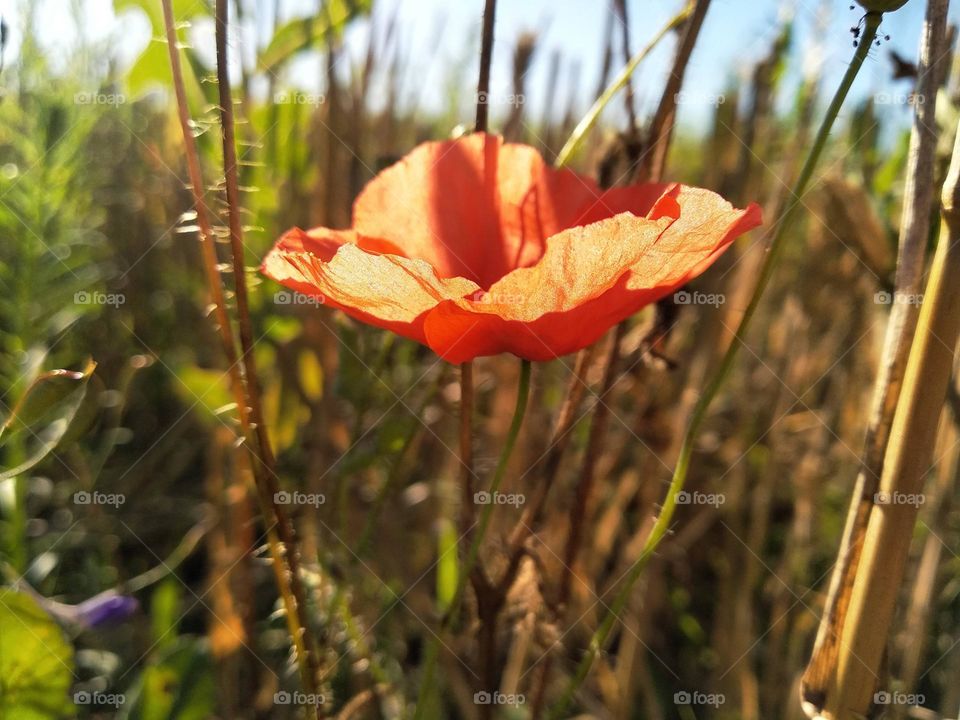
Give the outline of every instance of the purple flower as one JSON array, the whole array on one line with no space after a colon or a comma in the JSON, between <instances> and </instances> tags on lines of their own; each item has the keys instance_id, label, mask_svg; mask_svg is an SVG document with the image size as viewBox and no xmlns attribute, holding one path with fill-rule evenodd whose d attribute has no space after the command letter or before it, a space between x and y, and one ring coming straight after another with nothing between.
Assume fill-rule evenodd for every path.
<instances>
[{"instance_id":1,"label":"purple flower","mask_svg":"<svg viewBox=\"0 0 960 720\"><path fill-rule=\"evenodd\" d=\"M111 624L122 621L132 615L139 606L138 602L135 597L122 595L113 590L109 590L98 594L76 605L66 604L43 598L37 598L48 612L62 622L87 628L91 628L106 624Z\"/></svg>"},{"instance_id":2,"label":"purple flower","mask_svg":"<svg viewBox=\"0 0 960 720\"><path fill-rule=\"evenodd\" d=\"M94 627L104 624L118 622L130 617L138 608L138 602L134 597L121 595L111 590L99 594L77 605L73 606L79 623L89 627Z\"/></svg>"}]
</instances>

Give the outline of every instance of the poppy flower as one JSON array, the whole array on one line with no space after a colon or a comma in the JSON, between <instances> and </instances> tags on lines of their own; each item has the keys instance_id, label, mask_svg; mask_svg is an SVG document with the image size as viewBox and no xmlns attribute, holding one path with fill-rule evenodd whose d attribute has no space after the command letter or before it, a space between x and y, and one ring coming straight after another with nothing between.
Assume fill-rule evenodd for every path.
<instances>
[{"instance_id":1,"label":"poppy flower","mask_svg":"<svg viewBox=\"0 0 960 720\"><path fill-rule=\"evenodd\" d=\"M593 344L613 325L672 292L703 272L738 236L761 223L757 205L739 211L713 192L677 184L641 184L604 190L589 178L547 165L534 148L478 132L458 139L425 143L375 177L356 198L351 229L289 229L264 259L261 272L289 288L318 299L354 318L423 343L453 364L504 352L531 360L550 360Z\"/></svg>"}]
</instances>

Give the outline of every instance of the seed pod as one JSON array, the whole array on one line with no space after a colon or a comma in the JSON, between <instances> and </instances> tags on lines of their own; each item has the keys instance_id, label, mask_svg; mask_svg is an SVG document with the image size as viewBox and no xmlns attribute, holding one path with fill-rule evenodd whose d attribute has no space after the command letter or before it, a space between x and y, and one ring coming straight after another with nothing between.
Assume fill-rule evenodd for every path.
<instances>
[{"instance_id":1,"label":"seed pod","mask_svg":"<svg viewBox=\"0 0 960 720\"><path fill-rule=\"evenodd\" d=\"M878 12L883 13L896 11L905 4L908 0L856 0L862 7L869 12Z\"/></svg>"}]
</instances>

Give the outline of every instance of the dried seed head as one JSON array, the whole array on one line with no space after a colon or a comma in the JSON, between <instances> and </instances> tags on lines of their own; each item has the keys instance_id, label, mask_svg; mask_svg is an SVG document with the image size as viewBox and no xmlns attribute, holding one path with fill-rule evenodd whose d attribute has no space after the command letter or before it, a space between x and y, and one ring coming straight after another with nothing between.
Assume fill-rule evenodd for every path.
<instances>
[{"instance_id":1,"label":"dried seed head","mask_svg":"<svg viewBox=\"0 0 960 720\"><path fill-rule=\"evenodd\" d=\"M905 4L908 0L856 0L862 7L869 12L876 12L883 13L896 11Z\"/></svg>"}]
</instances>

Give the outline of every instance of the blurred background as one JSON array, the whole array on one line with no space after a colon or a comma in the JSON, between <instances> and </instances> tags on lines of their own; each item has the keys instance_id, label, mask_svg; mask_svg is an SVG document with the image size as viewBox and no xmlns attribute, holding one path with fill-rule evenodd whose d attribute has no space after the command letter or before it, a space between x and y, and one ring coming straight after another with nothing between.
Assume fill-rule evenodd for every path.
<instances>
[{"instance_id":1,"label":"blurred background","mask_svg":"<svg viewBox=\"0 0 960 720\"><path fill-rule=\"evenodd\" d=\"M158 0L13 0L0 4L4 24L0 100L0 418L26 407L33 421L0 435L0 554L5 585L0 621L0 718L299 718L298 682L248 475L236 456L237 429L220 346L210 318ZM473 122L482 3L432 0L234 0L231 44L252 311L267 423L302 545L310 621L322 648L323 714L340 717L400 718L416 700L424 654L457 573L458 462L456 456L457 372L426 349L287 294L254 271L273 241L288 227L349 226L352 198L374 174L423 141L459 134ZM577 712L596 718L799 718L798 681L813 642L857 467L892 288L922 2L888 15L835 131L746 346L696 448L686 502L576 700ZM689 290L714 301L679 305L657 360L646 353L652 310L632 319L608 405L610 418L569 603L559 608L557 581L608 337L582 372L587 386L551 498L500 613L500 688L520 701L497 709L497 717L530 718L544 665L548 700L562 692L621 577L641 548L666 488L689 409L748 302L763 252L761 231L742 239ZM851 31L863 14L843 2L713 1L685 78L666 179L709 187L739 206L758 201L768 222L779 216L824 105L853 55ZM625 29L612 2L502 2L498 10L491 90L491 130L536 147L552 162L574 126L624 63L624 34L635 53L679 10L680 2L628 1ZM890 676L914 701L884 708L896 717L956 717L959 706L960 520L951 505L958 473L957 416L945 412L888 657ZM573 357L535 366L531 405L504 490L516 500L497 509L482 557L489 568L504 568L506 537L541 480L538 466L573 370ZM222 207L211 3L179 0L175 4L189 99L212 204ZM508 429L519 369L514 358L485 358L475 363L477 472L488 478ZM475 627L447 642L428 717L478 718ZM584 173L617 178L629 112L619 95L572 163ZM676 43L670 35L633 75L633 111L642 126L657 107ZM938 107L942 128L957 126L960 69L950 61ZM944 174L953 138L942 137L937 176Z\"/></svg>"}]
</instances>

